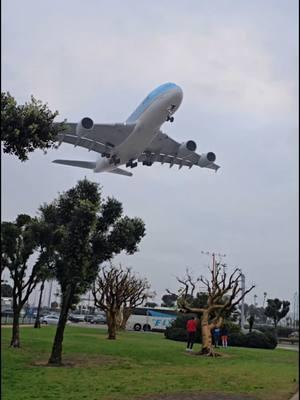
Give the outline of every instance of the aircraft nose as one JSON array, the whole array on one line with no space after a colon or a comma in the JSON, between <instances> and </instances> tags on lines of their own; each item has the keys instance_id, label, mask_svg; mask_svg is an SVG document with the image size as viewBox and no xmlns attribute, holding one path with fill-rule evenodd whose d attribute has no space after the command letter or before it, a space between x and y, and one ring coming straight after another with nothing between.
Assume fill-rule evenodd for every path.
<instances>
[{"instance_id":1,"label":"aircraft nose","mask_svg":"<svg viewBox=\"0 0 300 400\"><path fill-rule=\"evenodd\" d=\"M177 107L181 104L183 97L183 93L182 89L178 86L176 86L176 89L175 87L172 94L172 98L175 103L177 106Z\"/></svg>"},{"instance_id":2,"label":"aircraft nose","mask_svg":"<svg viewBox=\"0 0 300 400\"><path fill-rule=\"evenodd\" d=\"M183 96L183 92L182 90L178 85L176 89L177 91L177 93L179 104L182 102Z\"/></svg>"}]
</instances>

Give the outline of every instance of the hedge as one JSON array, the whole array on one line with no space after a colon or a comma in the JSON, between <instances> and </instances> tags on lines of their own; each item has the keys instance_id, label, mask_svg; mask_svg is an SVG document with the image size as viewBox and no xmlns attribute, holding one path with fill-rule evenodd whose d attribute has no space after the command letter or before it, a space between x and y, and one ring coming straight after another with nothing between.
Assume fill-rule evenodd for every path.
<instances>
[{"instance_id":1,"label":"hedge","mask_svg":"<svg viewBox=\"0 0 300 400\"><path fill-rule=\"evenodd\" d=\"M249 347L254 348L258 348L273 349L277 346L277 341L276 337L274 333L269 331L264 333L260 332L253 332L245 334L241 333L239 326L226 321L229 333L228 340L228 346ZM192 315L180 315L172 324L172 325L165 330L165 338L172 340L185 342L187 339L186 322ZM202 343L201 333L201 329L198 329L196 333L195 343Z\"/></svg>"}]
</instances>

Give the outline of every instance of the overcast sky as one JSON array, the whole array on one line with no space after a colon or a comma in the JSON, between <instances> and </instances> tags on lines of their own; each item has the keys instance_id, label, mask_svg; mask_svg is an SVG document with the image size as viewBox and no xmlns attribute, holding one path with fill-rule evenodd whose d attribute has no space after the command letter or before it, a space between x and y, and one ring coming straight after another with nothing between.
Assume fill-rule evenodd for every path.
<instances>
[{"instance_id":1,"label":"overcast sky","mask_svg":"<svg viewBox=\"0 0 300 400\"><path fill-rule=\"evenodd\" d=\"M183 276L186 266L197 275L206 274L210 258L201 254L202 250L227 254L225 260L230 267L239 266L246 275L246 285L256 283L256 288L246 300L251 304L255 293L261 306L265 290L272 297L292 300L298 289L299 260L298 255L298 165L299 161L298 90L298 5L296 0L210 1L149 1L49 0L39 1L3 0L2 5L2 91L9 91L20 104L28 100L32 94L60 113L58 118L76 122L87 115L97 122L122 122L153 88L165 82L175 82L183 89L184 98L172 124L166 123L161 129L177 141L196 140L199 152L214 151L221 169L217 172L196 167L189 169L157 165L136 168L132 178L105 173L95 174L87 170L51 164L55 158L95 160L98 154L64 144L46 155L37 150L25 164L10 156L2 155L2 220L14 220L19 212L35 215L41 203L50 201L85 177L103 185L103 196L113 196L122 201L126 215L140 217L145 221L147 234L140 244L140 251L132 256L121 255L116 259L148 278L159 299L166 289L177 290L176 276Z\"/></svg>"}]
</instances>

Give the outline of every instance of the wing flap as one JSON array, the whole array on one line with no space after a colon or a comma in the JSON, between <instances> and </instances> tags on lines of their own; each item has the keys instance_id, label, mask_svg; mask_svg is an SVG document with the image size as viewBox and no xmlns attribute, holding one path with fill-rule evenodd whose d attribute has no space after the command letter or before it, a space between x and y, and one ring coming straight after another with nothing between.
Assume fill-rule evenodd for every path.
<instances>
[{"instance_id":1,"label":"wing flap","mask_svg":"<svg viewBox=\"0 0 300 400\"><path fill-rule=\"evenodd\" d=\"M116 169L109 171L108 172L121 175L127 176L131 176L133 175L132 173L127 171L120 168L116 168Z\"/></svg>"},{"instance_id":2,"label":"wing flap","mask_svg":"<svg viewBox=\"0 0 300 400\"><path fill-rule=\"evenodd\" d=\"M92 150L101 154L108 151L108 146L106 146L101 143L88 139L84 137L78 138L80 137L72 135L66 134L59 134L58 137L58 141L61 142L72 144L75 146L83 147L89 150L89 151Z\"/></svg>"},{"instance_id":3,"label":"wing flap","mask_svg":"<svg viewBox=\"0 0 300 400\"><path fill-rule=\"evenodd\" d=\"M118 123L114 124L95 124L92 130L86 132L86 134L80 138L76 134L76 123L67 123L66 125L67 127L65 132L59 133L58 141L75 144L79 146L85 147L83 139L98 143L105 147L108 145L109 147L113 147L117 146L125 140L126 140L135 127L135 124ZM99 151L94 149L92 150Z\"/></svg>"},{"instance_id":4,"label":"wing flap","mask_svg":"<svg viewBox=\"0 0 300 400\"><path fill-rule=\"evenodd\" d=\"M199 166L200 155L196 153L191 151L190 154L183 158L178 157L178 151L181 144L171 138L167 135L161 132L158 133L158 134L150 144L144 153L139 157L138 161L145 161L167 163L171 166L175 165L179 165L179 167L186 166L190 168L194 165ZM221 167L213 163L206 165L205 167L216 171Z\"/></svg>"},{"instance_id":5,"label":"wing flap","mask_svg":"<svg viewBox=\"0 0 300 400\"><path fill-rule=\"evenodd\" d=\"M55 163L64 165L77 167L91 169L95 169L96 165L96 163L94 162L83 161L73 160L54 160L53 163Z\"/></svg>"}]
</instances>

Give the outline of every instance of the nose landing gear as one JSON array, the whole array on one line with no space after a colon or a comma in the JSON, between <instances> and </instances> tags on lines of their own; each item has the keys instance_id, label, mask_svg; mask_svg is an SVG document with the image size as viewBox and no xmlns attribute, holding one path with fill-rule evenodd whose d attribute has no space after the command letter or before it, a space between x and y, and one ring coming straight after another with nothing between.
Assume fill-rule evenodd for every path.
<instances>
[{"instance_id":1,"label":"nose landing gear","mask_svg":"<svg viewBox=\"0 0 300 400\"><path fill-rule=\"evenodd\" d=\"M168 114L166 121L170 121L172 123L174 121L174 117L169 115Z\"/></svg>"},{"instance_id":2,"label":"nose landing gear","mask_svg":"<svg viewBox=\"0 0 300 400\"><path fill-rule=\"evenodd\" d=\"M172 104L168 109L167 112L168 110L168 115L166 121L170 121L172 123L174 120L174 116L173 118L172 114L174 111L176 107L177 106Z\"/></svg>"}]
</instances>

